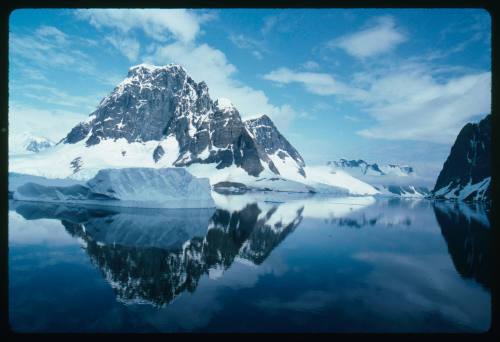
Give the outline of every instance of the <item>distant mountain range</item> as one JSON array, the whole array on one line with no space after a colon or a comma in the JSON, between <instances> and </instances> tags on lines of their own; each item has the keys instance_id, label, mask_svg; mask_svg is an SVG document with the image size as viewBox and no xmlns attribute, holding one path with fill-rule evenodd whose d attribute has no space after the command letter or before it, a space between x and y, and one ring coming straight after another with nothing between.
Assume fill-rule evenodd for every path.
<instances>
[{"instance_id":1,"label":"distant mountain range","mask_svg":"<svg viewBox=\"0 0 500 342\"><path fill-rule=\"evenodd\" d=\"M348 160L343 158L336 161L328 161L327 164L331 169L332 172L343 171L374 186L382 195L390 196L411 197L423 198L429 194L429 190L420 184L421 181L412 166L405 165L389 164L369 163L361 159L355 160Z\"/></svg>"},{"instance_id":2,"label":"distant mountain range","mask_svg":"<svg viewBox=\"0 0 500 342\"><path fill-rule=\"evenodd\" d=\"M415 175L413 167L404 165L404 166L397 165L391 164L380 165L376 163L371 164L365 161L360 159L356 160L348 160L343 158L336 161L330 161L326 164L335 169L341 169L352 174L371 176L369 175L378 176L394 175L399 176L411 176Z\"/></svg>"}]
</instances>

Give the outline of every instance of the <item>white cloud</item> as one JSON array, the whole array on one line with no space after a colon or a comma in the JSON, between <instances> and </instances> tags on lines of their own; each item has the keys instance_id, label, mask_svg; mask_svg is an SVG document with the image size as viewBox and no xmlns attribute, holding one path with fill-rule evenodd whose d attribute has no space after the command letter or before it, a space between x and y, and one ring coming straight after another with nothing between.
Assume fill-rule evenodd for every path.
<instances>
[{"instance_id":1,"label":"white cloud","mask_svg":"<svg viewBox=\"0 0 500 342\"><path fill-rule=\"evenodd\" d=\"M378 122L375 126L359 132L362 136L386 139L413 139L445 143L453 142L463 125L478 115L483 115L491 112L491 73L487 72L472 74L449 79L444 83L439 83L430 75L417 72L413 74L402 74L390 75L374 81L370 88L370 98L366 99L367 105L364 109Z\"/></svg>"},{"instance_id":2,"label":"white cloud","mask_svg":"<svg viewBox=\"0 0 500 342\"><path fill-rule=\"evenodd\" d=\"M212 98L224 97L229 98L238 109L243 118L247 118L254 117L258 115L266 114L270 116L280 128L289 124L298 114L291 106L287 105L278 106L271 104L269 99L263 91L254 89L237 80L236 78L237 68L227 60L226 55L221 51L206 44L197 45L188 43L178 42L163 46L159 45L153 55L146 58L146 61L156 64L163 65L170 63L178 63L185 67L188 72L197 82L205 81L209 87Z\"/></svg>"},{"instance_id":3,"label":"white cloud","mask_svg":"<svg viewBox=\"0 0 500 342\"><path fill-rule=\"evenodd\" d=\"M137 60L139 54L140 46L139 42L136 39L124 37L119 37L112 35L105 37L107 42L108 42L123 54L129 61L133 61Z\"/></svg>"},{"instance_id":4,"label":"white cloud","mask_svg":"<svg viewBox=\"0 0 500 342\"><path fill-rule=\"evenodd\" d=\"M373 26L348 35L343 36L328 43L328 46L332 48L341 48L351 55L357 58L364 58L374 56L388 52L407 39L404 34L396 29L394 21L391 17L386 16L377 18L377 23Z\"/></svg>"},{"instance_id":5,"label":"white cloud","mask_svg":"<svg viewBox=\"0 0 500 342\"><path fill-rule=\"evenodd\" d=\"M229 37L230 41L236 46L241 49L248 50L258 59L263 59L262 52L267 52L267 50L262 42L242 34L231 34Z\"/></svg>"},{"instance_id":6,"label":"white cloud","mask_svg":"<svg viewBox=\"0 0 500 342\"><path fill-rule=\"evenodd\" d=\"M77 17L89 21L89 23L97 28L106 27L114 28L123 33L127 33L132 30L136 29L140 29L151 38L160 41L164 41L172 36L176 39L184 42L188 42L194 40L200 31L200 22L213 19L213 16L197 16L194 12L184 9L83 9L76 12Z\"/></svg>"},{"instance_id":7,"label":"white cloud","mask_svg":"<svg viewBox=\"0 0 500 342\"><path fill-rule=\"evenodd\" d=\"M351 84L344 83L335 79L332 75L324 73L298 72L283 68L268 73L264 78L281 84L300 83L311 93L324 96L335 95L337 99L351 101L359 105L362 110L374 118L376 122L374 126L358 132L361 136L394 140L402 139L427 141L441 143L452 143L460 129L466 122L491 111L491 72L471 73L443 80L438 78L432 68L415 64L408 64L389 70L375 70L371 72L364 72L360 75L353 75Z\"/></svg>"},{"instance_id":8,"label":"white cloud","mask_svg":"<svg viewBox=\"0 0 500 342\"><path fill-rule=\"evenodd\" d=\"M350 115L344 115L344 118L349 121L354 122L359 122L362 120L359 117Z\"/></svg>"},{"instance_id":9,"label":"white cloud","mask_svg":"<svg viewBox=\"0 0 500 342\"><path fill-rule=\"evenodd\" d=\"M303 63L302 67L307 70L314 70L319 68L319 64L317 62L310 60Z\"/></svg>"},{"instance_id":10,"label":"white cloud","mask_svg":"<svg viewBox=\"0 0 500 342\"><path fill-rule=\"evenodd\" d=\"M300 83L310 92L319 95L348 95L352 96L355 95L360 96L360 94L354 94L356 93L363 92L359 89L354 89L342 82L337 80L331 75L326 73L308 72L296 72L287 68L279 68L263 76L264 79L276 82L276 83L281 84Z\"/></svg>"},{"instance_id":11,"label":"white cloud","mask_svg":"<svg viewBox=\"0 0 500 342\"><path fill-rule=\"evenodd\" d=\"M60 44L65 44L67 41L67 35L55 27L42 25L36 29L35 34L41 37L48 37L53 38L56 42Z\"/></svg>"},{"instance_id":12,"label":"white cloud","mask_svg":"<svg viewBox=\"0 0 500 342\"><path fill-rule=\"evenodd\" d=\"M61 42L60 37L41 34L36 33L32 35L20 35L13 33L10 34L9 39L9 52L12 57L19 57L24 58L42 67L57 66L61 66L65 67L75 65L79 57L77 52L67 49L68 45Z\"/></svg>"},{"instance_id":13,"label":"white cloud","mask_svg":"<svg viewBox=\"0 0 500 342\"><path fill-rule=\"evenodd\" d=\"M63 138L77 123L85 119L87 116L77 112L58 109L53 109L47 110L25 105L15 102L9 102L9 137L22 132L32 132L37 135L44 136L56 142Z\"/></svg>"},{"instance_id":14,"label":"white cloud","mask_svg":"<svg viewBox=\"0 0 500 342\"><path fill-rule=\"evenodd\" d=\"M294 27L296 27L298 18L295 14L297 14L293 11L282 10L275 10L276 15L272 16L265 17L261 29L261 34L266 35L272 31L282 32L288 32Z\"/></svg>"},{"instance_id":15,"label":"white cloud","mask_svg":"<svg viewBox=\"0 0 500 342\"><path fill-rule=\"evenodd\" d=\"M84 39L69 35L52 26L40 26L29 34L19 34L14 32L10 32L9 37L9 62L11 66L15 66L9 72L19 73L32 79L38 81L43 79L47 79L46 74L50 75L50 72L54 70L65 70L75 74L82 74L87 76L91 76L94 80L105 84L109 84L110 76L105 73L98 71L92 58L81 50L82 45L92 45L96 43L92 40Z\"/></svg>"},{"instance_id":16,"label":"white cloud","mask_svg":"<svg viewBox=\"0 0 500 342\"><path fill-rule=\"evenodd\" d=\"M89 96L73 95L59 89L41 84L27 84L19 85L15 83L10 86L16 92L22 92L26 97L35 99L44 104L53 104L59 106L77 108L86 113L94 109L102 94L98 94Z\"/></svg>"},{"instance_id":17,"label":"white cloud","mask_svg":"<svg viewBox=\"0 0 500 342\"><path fill-rule=\"evenodd\" d=\"M258 51L257 50L253 50L252 53L257 59L262 60L263 58L262 54Z\"/></svg>"},{"instance_id":18,"label":"white cloud","mask_svg":"<svg viewBox=\"0 0 500 342\"><path fill-rule=\"evenodd\" d=\"M266 34L270 32L275 26L278 22L279 21L279 17L277 16L271 16L264 19L264 23L261 29L261 33L264 34Z\"/></svg>"}]
</instances>

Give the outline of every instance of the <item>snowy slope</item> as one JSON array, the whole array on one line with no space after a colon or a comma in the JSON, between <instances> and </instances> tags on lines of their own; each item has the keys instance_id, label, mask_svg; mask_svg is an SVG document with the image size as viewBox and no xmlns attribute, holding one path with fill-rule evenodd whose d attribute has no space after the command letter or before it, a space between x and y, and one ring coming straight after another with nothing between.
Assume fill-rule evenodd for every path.
<instances>
[{"instance_id":1,"label":"snowy slope","mask_svg":"<svg viewBox=\"0 0 500 342\"><path fill-rule=\"evenodd\" d=\"M463 186L459 184L454 184L451 182L445 187L443 187L434 192L433 195L438 198L447 199L463 200L474 201L482 201L489 196L486 195L490 188L491 177L487 177L482 180L476 183L472 184L472 181Z\"/></svg>"}]
</instances>

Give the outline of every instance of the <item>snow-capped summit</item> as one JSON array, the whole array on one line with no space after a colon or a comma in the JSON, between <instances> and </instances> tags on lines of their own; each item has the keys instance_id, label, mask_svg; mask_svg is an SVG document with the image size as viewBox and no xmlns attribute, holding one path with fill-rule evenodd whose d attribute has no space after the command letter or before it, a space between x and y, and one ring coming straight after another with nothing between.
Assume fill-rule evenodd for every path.
<instances>
[{"instance_id":1,"label":"snow-capped summit","mask_svg":"<svg viewBox=\"0 0 500 342\"><path fill-rule=\"evenodd\" d=\"M53 141L45 137L37 135L33 133L29 132L25 132L18 134L9 134L9 154L28 154L37 153L49 148L55 145Z\"/></svg>"},{"instance_id":2,"label":"snow-capped summit","mask_svg":"<svg viewBox=\"0 0 500 342\"><path fill-rule=\"evenodd\" d=\"M271 119L266 115L262 115L261 117L245 121L245 126L249 132L253 135L258 144L271 159L273 162L274 166L278 168L280 174L286 177L294 178L297 174L306 177L305 170L304 172L305 162L299 153L277 129Z\"/></svg>"},{"instance_id":3,"label":"snow-capped summit","mask_svg":"<svg viewBox=\"0 0 500 342\"><path fill-rule=\"evenodd\" d=\"M415 175L415 172L413 167L406 165L402 165L388 164L380 167L380 168L384 174L389 175L395 175L403 177L407 176L411 176Z\"/></svg>"},{"instance_id":4,"label":"snow-capped summit","mask_svg":"<svg viewBox=\"0 0 500 342\"><path fill-rule=\"evenodd\" d=\"M214 104L216 108L223 111L226 110L230 111L234 109L235 109L235 107L229 99L225 98L218 98L215 102Z\"/></svg>"}]
</instances>

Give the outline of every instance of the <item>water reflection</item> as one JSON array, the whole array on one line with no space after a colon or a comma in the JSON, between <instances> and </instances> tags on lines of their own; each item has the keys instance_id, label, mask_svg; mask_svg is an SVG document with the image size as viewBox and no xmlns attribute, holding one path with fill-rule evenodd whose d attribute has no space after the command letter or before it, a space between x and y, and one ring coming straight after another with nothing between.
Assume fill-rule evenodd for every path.
<instances>
[{"instance_id":1,"label":"water reflection","mask_svg":"<svg viewBox=\"0 0 500 342\"><path fill-rule=\"evenodd\" d=\"M27 220L48 219L59 219L68 233L81 240L93 264L99 267L107 280L115 291L118 299L126 303L150 303L156 306L162 306L168 304L179 294L185 291L194 292L203 273L215 277L219 276L239 257L257 265L263 262L275 247L301 223L303 206L283 214L277 205L271 206L264 211L255 203L246 205L243 209L231 212L223 209L211 210L207 209L155 210L116 208L110 209L68 206L56 204L21 202L15 202L12 207Z\"/></svg>"},{"instance_id":2,"label":"water reflection","mask_svg":"<svg viewBox=\"0 0 500 342\"><path fill-rule=\"evenodd\" d=\"M387 227L410 227L415 225L414 222L420 222L425 218L421 214L431 209L431 202L426 200L385 198L386 199L380 199L371 204L356 211L352 211L345 215L341 215L325 217L325 222L335 226L353 228L359 229L360 228L380 226Z\"/></svg>"},{"instance_id":3,"label":"water reflection","mask_svg":"<svg viewBox=\"0 0 500 342\"><path fill-rule=\"evenodd\" d=\"M484 331L489 325L489 289L491 277L491 233L488 209L480 206L418 200L359 198L322 198L317 196L278 203L267 199L259 202L241 197L218 199L219 209L160 210L84 207L11 201L9 217L9 242L16 257L9 260L12 312L16 326L26 330L67 330L182 331L368 331ZM70 246L65 249L53 246L53 258L39 265L40 249L22 247L30 232L25 230L18 235L19 228L29 226L33 235L40 233L40 223L52 221L58 224L44 229L42 241L48 241L57 228L79 245L70 245L59 236L59 245ZM77 255L69 253L76 246L89 269L95 273L93 277L74 271ZM86 312L84 303L74 302L73 298L95 298L99 298L99 310L94 302ZM53 323L41 322L32 329L42 309ZM49 268L46 264L55 265L72 256L65 269ZM28 240L32 247L37 241L31 236ZM67 315L72 317L74 325L64 319Z\"/></svg>"},{"instance_id":4,"label":"water reflection","mask_svg":"<svg viewBox=\"0 0 500 342\"><path fill-rule=\"evenodd\" d=\"M440 227L443 236L446 241L451 258L456 269L463 277L475 279L485 287L490 288L492 271L491 262L492 258L491 249L491 244L492 236L490 226L490 211L488 207L480 204L451 203L437 202L434 205L435 215Z\"/></svg>"}]
</instances>

